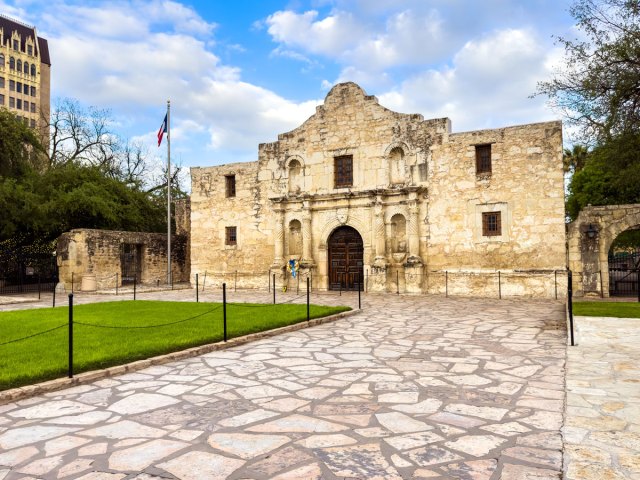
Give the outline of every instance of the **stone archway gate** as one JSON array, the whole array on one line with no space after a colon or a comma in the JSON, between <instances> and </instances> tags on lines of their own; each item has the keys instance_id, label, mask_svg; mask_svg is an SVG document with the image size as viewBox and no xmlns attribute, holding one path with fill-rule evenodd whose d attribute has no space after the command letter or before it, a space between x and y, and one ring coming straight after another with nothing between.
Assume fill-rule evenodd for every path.
<instances>
[{"instance_id":1,"label":"stone archway gate","mask_svg":"<svg viewBox=\"0 0 640 480\"><path fill-rule=\"evenodd\" d=\"M568 264L573 273L573 292L575 296L585 296L598 295L609 296L608 253L613 242L617 236L626 230L640 227L640 204L631 204L627 205L589 206L583 209L576 220L568 225Z\"/></svg>"}]
</instances>

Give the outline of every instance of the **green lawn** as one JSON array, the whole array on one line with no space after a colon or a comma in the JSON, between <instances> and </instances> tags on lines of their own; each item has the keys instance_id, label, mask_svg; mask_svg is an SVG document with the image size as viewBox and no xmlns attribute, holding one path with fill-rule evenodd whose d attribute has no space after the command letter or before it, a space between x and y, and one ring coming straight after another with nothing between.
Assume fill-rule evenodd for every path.
<instances>
[{"instance_id":1,"label":"green lawn","mask_svg":"<svg viewBox=\"0 0 640 480\"><path fill-rule=\"evenodd\" d=\"M636 302L608 302L590 301L588 302L573 302L573 314L580 316L597 316L608 317L631 318L640 318L640 303Z\"/></svg>"},{"instance_id":2,"label":"green lawn","mask_svg":"<svg viewBox=\"0 0 640 480\"><path fill-rule=\"evenodd\" d=\"M222 304L185 302L139 301L119 301L74 306L74 373L112 366L222 340L223 336L223 321ZM68 361L68 307L0 312L0 390L11 388L66 376ZM227 304L227 331L230 338L306 321L306 305L283 304L279 305ZM310 305L310 316L315 319L351 309L348 307L334 307ZM4 343L58 327L64 326L48 333L14 343ZM137 327L156 326L153 328L106 328L84 325L82 323L111 327Z\"/></svg>"}]
</instances>

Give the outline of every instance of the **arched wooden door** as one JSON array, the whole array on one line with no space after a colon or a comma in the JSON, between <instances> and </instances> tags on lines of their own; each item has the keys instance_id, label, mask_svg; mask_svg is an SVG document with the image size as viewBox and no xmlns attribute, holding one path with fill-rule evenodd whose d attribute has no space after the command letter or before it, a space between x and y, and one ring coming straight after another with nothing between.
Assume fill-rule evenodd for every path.
<instances>
[{"instance_id":1,"label":"arched wooden door","mask_svg":"<svg viewBox=\"0 0 640 480\"><path fill-rule=\"evenodd\" d=\"M347 226L336 228L328 239L329 261L329 290L357 290L358 284L362 290L363 272L363 242L361 236L354 228Z\"/></svg>"}]
</instances>

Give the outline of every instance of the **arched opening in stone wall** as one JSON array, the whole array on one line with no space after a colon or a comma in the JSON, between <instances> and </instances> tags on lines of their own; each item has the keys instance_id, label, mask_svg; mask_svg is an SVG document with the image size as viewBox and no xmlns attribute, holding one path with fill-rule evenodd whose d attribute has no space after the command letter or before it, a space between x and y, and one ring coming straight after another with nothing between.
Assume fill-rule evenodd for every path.
<instances>
[{"instance_id":1,"label":"arched opening in stone wall","mask_svg":"<svg viewBox=\"0 0 640 480\"><path fill-rule=\"evenodd\" d=\"M330 236L327 243L328 247L329 275L329 290L356 290L359 285L362 290L363 274L363 260L364 248L362 238L358 231L349 226L342 226L334 230Z\"/></svg>"},{"instance_id":2,"label":"arched opening in stone wall","mask_svg":"<svg viewBox=\"0 0 640 480\"><path fill-rule=\"evenodd\" d=\"M616 237L612 243L608 253L609 296L633 297L637 298L640 285L640 224L624 231Z\"/></svg>"},{"instance_id":3,"label":"arched opening in stone wall","mask_svg":"<svg viewBox=\"0 0 640 480\"><path fill-rule=\"evenodd\" d=\"M406 182L405 167L405 155L403 149L399 147L394 147L389 154L390 182L392 184L403 184Z\"/></svg>"},{"instance_id":4,"label":"arched opening in stone wall","mask_svg":"<svg viewBox=\"0 0 640 480\"><path fill-rule=\"evenodd\" d=\"M298 193L302 190L303 186L303 182L302 167L299 161L294 159L290 161L289 166L289 192L294 193Z\"/></svg>"},{"instance_id":5,"label":"arched opening in stone wall","mask_svg":"<svg viewBox=\"0 0 640 480\"><path fill-rule=\"evenodd\" d=\"M288 249L288 253L289 257L299 257L302 253L302 238L301 225L300 221L296 220L292 220L289 224L288 239L287 243Z\"/></svg>"}]
</instances>

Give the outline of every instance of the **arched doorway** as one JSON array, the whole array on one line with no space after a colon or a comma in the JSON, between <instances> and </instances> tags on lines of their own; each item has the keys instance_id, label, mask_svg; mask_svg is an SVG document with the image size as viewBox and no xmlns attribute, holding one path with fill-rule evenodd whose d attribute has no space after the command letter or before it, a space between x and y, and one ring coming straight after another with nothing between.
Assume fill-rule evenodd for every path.
<instances>
[{"instance_id":1,"label":"arched doorway","mask_svg":"<svg viewBox=\"0 0 640 480\"><path fill-rule=\"evenodd\" d=\"M640 231L637 226L636 228L627 230L618 235L612 243L608 253L609 279L609 296L624 296L637 297L640 286Z\"/></svg>"},{"instance_id":2,"label":"arched doorway","mask_svg":"<svg viewBox=\"0 0 640 480\"><path fill-rule=\"evenodd\" d=\"M362 283L363 275L363 241L361 236L354 228L347 226L342 226L333 231L328 240L329 262L329 290L356 290Z\"/></svg>"}]
</instances>

